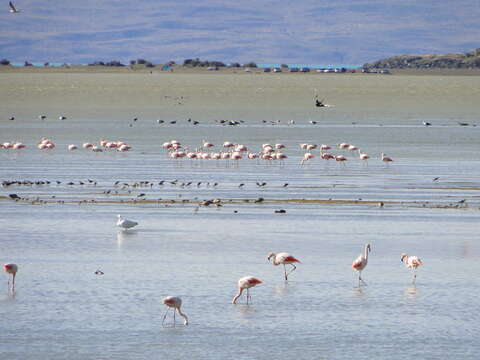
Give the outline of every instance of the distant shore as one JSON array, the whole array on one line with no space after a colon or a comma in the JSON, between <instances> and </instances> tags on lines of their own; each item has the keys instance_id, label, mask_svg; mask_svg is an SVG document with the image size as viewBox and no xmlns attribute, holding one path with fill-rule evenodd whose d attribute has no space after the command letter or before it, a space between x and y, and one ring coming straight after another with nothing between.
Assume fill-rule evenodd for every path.
<instances>
[{"instance_id":1,"label":"distant shore","mask_svg":"<svg viewBox=\"0 0 480 360\"><path fill-rule=\"evenodd\" d=\"M144 73L153 73L160 74L164 73L195 74L199 74L203 73L208 74L243 74L247 75L256 74L283 76L287 75L296 76L341 76L345 74L355 75L370 76L426 75L445 76L480 76L480 69L443 69L439 68L431 69L391 69L389 75L381 74L368 74L362 73L362 68L354 69L348 69L346 73L327 73L317 72L316 69L311 69L310 72L304 73L297 72L292 74L287 68L280 73L264 72L263 68L248 68L247 72L245 68L222 67L217 70L209 70L204 67L173 66L170 70L161 70L161 65L150 68L139 66L125 66L121 67L99 66L71 65L72 66L52 67L26 66L27 67L11 66L0 66L0 74L3 73L117 73L121 74Z\"/></svg>"}]
</instances>

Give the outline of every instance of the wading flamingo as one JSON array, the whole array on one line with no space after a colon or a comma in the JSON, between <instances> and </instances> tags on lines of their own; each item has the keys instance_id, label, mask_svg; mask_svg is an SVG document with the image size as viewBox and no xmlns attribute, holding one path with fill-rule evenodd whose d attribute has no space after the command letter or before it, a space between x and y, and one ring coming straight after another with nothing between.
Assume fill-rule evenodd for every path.
<instances>
[{"instance_id":1,"label":"wading flamingo","mask_svg":"<svg viewBox=\"0 0 480 360\"><path fill-rule=\"evenodd\" d=\"M358 271L359 273L359 278L358 276L359 282L359 286L360 286L362 282L365 286L366 284L361 277L361 273L363 269L367 266L368 262L368 254L371 250L371 246L370 244L366 244L364 254L361 254L353 261L352 266L353 269Z\"/></svg>"},{"instance_id":2,"label":"wading flamingo","mask_svg":"<svg viewBox=\"0 0 480 360\"><path fill-rule=\"evenodd\" d=\"M18 266L16 264L12 263L11 263L4 264L4 270L7 274L11 274L12 276L12 285L11 289L13 293L15 289L15 277L18 270ZM8 287L10 291L10 281L8 281Z\"/></svg>"},{"instance_id":3,"label":"wading flamingo","mask_svg":"<svg viewBox=\"0 0 480 360\"><path fill-rule=\"evenodd\" d=\"M172 308L174 309L173 316L173 327L175 327L175 312L179 312L177 313L184 318L184 325L188 325L188 317L181 311L182 299L178 297L168 296L163 299L163 304L167 305L167 310L163 316L162 325L164 324L169 309Z\"/></svg>"},{"instance_id":4,"label":"wading flamingo","mask_svg":"<svg viewBox=\"0 0 480 360\"><path fill-rule=\"evenodd\" d=\"M416 270L418 266L423 265L422 261L416 256L409 256L408 254L402 253L401 256L401 262L403 262L407 268L411 268L413 271L413 279L412 283L415 284L416 278Z\"/></svg>"},{"instance_id":5,"label":"wading flamingo","mask_svg":"<svg viewBox=\"0 0 480 360\"><path fill-rule=\"evenodd\" d=\"M284 252L276 254L272 252L270 253L269 253L267 258L270 262L271 259L273 265L277 266L283 263L285 280L287 281L288 279L288 275L294 271L296 270L296 266L293 264L297 262L300 263L300 261L288 253ZM287 263L293 267L287 274L286 268Z\"/></svg>"},{"instance_id":6,"label":"wading flamingo","mask_svg":"<svg viewBox=\"0 0 480 360\"><path fill-rule=\"evenodd\" d=\"M239 292L238 293L232 300L232 304L236 304L237 299L241 296L242 293L246 288L247 292L246 296L247 300L247 305L249 304L249 300L251 300L251 296L249 294L249 288L250 288L262 283L263 282L251 276L245 276L247 277L240 278L238 281L238 288Z\"/></svg>"}]
</instances>

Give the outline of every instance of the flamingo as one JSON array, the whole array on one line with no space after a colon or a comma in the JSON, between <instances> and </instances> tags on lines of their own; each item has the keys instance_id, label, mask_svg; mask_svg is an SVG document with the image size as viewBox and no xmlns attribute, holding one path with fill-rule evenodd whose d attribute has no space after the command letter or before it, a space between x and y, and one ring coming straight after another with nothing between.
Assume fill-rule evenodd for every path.
<instances>
[{"instance_id":1,"label":"flamingo","mask_svg":"<svg viewBox=\"0 0 480 360\"><path fill-rule=\"evenodd\" d=\"M368 160L370 157L370 156L364 153L359 149L358 150L359 154L359 158L364 161L365 164L368 164Z\"/></svg>"},{"instance_id":2,"label":"flamingo","mask_svg":"<svg viewBox=\"0 0 480 360\"><path fill-rule=\"evenodd\" d=\"M263 282L259 280L254 277L250 276L245 276L247 277L240 278L238 281L238 287L239 291L237 295L232 299L232 304L236 304L237 299L241 296L242 293L246 288L247 292L247 296L246 294L247 300L247 306L251 297L249 294L249 288L250 288L262 283Z\"/></svg>"},{"instance_id":3,"label":"flamingo","mask_svg":"<svg viewBox=\"0 0 480 360\"><path fill-rule=\"evenodd\" d=\"M386 163L393 162L393 159L387 156L383 153L381 153L381 157L382 161Z\"/></svg>"},{"instance_id":4,"label":"flamingo","mask_svg":"<svg viewBox=\"0 0 480 360\"><path fill-rule=\"evenodd\" d=\"M371 250L371 246L370 244L366 244L364 254L361 254L353 261L352 266L353 269L358 271L359 273L359 286L360 286L362 282L365 286L366 284L361 277L361 273L363 269L367 266L368 262L368 254Z\"/></svg>"},{"instance_id":5,"label":"flamingo","mask_svg":"<svg viewBox=\"0 0 480 360\"><path fill-rule=\"evenodd\" d=\"M272 252L269 252L267 259L270 261L273 257L272 264L276 266L283 264L284 268L284 273L285 279L287 282L288 278L288 275L294 271L296 270L296 266L293 264L296 262L300 263L300 261L288 253L284 252L276 254ZM287 263L293 267L287 274L286 267Z\"/></svg>"},{"instance_id":6,"label":"flamingo","mask_svg":"<svg viewBox=\"0 0 480 360\"><path fill-rule=\"evenodd\" d=\"M120 227L125 230L135 227L138 223L134 221L126 219L120 215L116 215L118 219L116 224L119 228Z\"/></svg>"},{"instance_id":7,"label":"flamingo","mask_svg":"<svg viewBox=\"0 0 480 360\"><path fill-rule=\"evenodd\" d=\"M9 2L10 11L9 9L10 13L19 13L20 11L20 10L16 8L12 1Z\"/></svg>"},{"instance_id":8,"label":"flamingo","mask_svg":"<svg viewBox=\"0 0 480 360\"><path fill-rule=\"evenodd\" d=\"M301 165L304 165L305 162L315 157L314 156L312 153L306 152L308 153L305 153L303 158L301 162Z\"/></svg>"},{"instance_id":9,"label":"flamingo","mask_svg":"<svg viewBox=\"0 0 480 360\"><path fill-rule=\"evenodd\" d=\"M163 305L164 303L167 307L167 311L166 311L162 321L162 326L164 323L169 309L172 308L174 309L173 318L173 327L175 327L175 311L179 313L178 314L184 318L184 325L188 325L188 318L181 310L182 301L181 298L172 296L168 296L163 299Z\"/></svg>"},{"instance_id":10,"label":"flamingo","mask_svg":"<svg viewBox=\"0 0 480 360\"><path fill-rule=\"evenodd\" d=\"M12 276L12 292L14 292L15 286L15 277L18 270L18 266L16 264L12 263L11 263L4 264L4 270L7 274L11 274ZM10 281L8 281L8 287L10 290Z\"/></svg>"},{"instance_id":11,"label":"flamingo","mask_svg":"<svg viewBox=\"0 0 480 360\"><path fill-rule=\"evenodd\" d=\"M77 149L77 146L73 144L71 144L68 146L68 150L71 151L72 151Z\"/></svg>"},{"instance_id":12,"label":"flamingo","mask_svg":"<svg viewBox=\"0 0 480 360\"><path fill-rule=\"evenodd\" d=\"M342 162L345 166L345 163L343 162L347 161L347 158L342 155L337 155L339 156L335 156L335 160L338 162Z\"/></svg>"},{"instance_id":13,"label":"flamingo","mask_svg":"<svg viewBox=\"0 0 480 360\"><path fill-rule=\"evenodd\" d=\"M402 253L401 256L401 262L403 262L407 268L411 268L413 271L413 279L412 283L415 284L416 278L416 270L418 266L423 265L422 261L416 256L409 256L408 254Z\"/></svg>"}]
</instances>

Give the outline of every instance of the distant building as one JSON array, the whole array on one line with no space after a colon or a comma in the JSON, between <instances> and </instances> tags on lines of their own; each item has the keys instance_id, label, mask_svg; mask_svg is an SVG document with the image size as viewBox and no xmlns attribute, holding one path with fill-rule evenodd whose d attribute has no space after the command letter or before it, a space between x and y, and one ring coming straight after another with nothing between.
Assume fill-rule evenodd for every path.
<instances>
[{"instance_id":1,"label":"distant building","mask_svg":"<svg viewBox=\"0 0 480 360\"><path fill-rule=\"evenodd\" d=\"M291 68L290 67L290 72L293 72L291 73L295 72L299 72L299 68L295 67Z\"/></svg>"},{"instance_id":2,"label":"distant building","mask_svg":"<svg viewBox=\"0 0 480 360\"><path fill-rule=\"evenodd\" d=\"M267 72L265 73L270 72L271 72L271 69L269 68L265 68L264 67L263 72Z\"/></svg>"}]
</instances>

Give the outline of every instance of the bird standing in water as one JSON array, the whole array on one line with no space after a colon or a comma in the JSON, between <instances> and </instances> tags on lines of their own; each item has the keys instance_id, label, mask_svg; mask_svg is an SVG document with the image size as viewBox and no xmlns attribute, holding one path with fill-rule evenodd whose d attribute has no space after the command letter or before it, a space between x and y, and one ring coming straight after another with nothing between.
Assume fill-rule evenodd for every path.
<instances>
[{"instance_id":1,"label":"bird standing in water","mask_svg":"<svg viewBox=\"0 0 480 360\"><path fill-rule=\"evenodd\" d=\"M296 270L296 266L293 264L297 262L300 263L300 261L288 253L285 252L276 254L272 252L270 254L269 252L267 259L272 262L273 265L277 266L283 263L285 280L286 282L288 279L288 275L291 273ZM293 267L287 274L286 266L286 265L290 265Z\"/></svg>"},{"instance_id":2,"label":"bird standing in water","mask_svg":"<svg viewBox=\"0 0 480 360\"><path fill-rule=\"evenodd\" d=\"M12 276L12 282L11 291L14 292L15 290L15 277L18 270L18 266L16 264L12 263L8 263L3 265L4 269L4 270L7 274L11 274ZM10 279L8 282L8 288L10 292Z\"/></svg>"},{"instance_id":3,"label":"bird standing in water","mask_svg":"<svg viewBox=\"0 0 480 360\"><path fill-rule=\"evenodd\" d=\"M162 321L162 326L164 323L169 309L172 308L174 309L173 318L173 327L175 327L175 312L179 312L177 313L184 318L184 325L188 325L188 318L181 310L182 301L181 298L172 296L168 296L163 299L163 303L168 307L166 311Z\"/></svg>"},{"instance_id":4,"label":"bird standing in water","mask_svg":"<svg viewBox=\"0 0 480 360\"><path fill-rule=\"evenodd\" d=\"M352 266L353 269L359 272L359 278L358 276L359 282L359 286L363 283L365 286L366 284L361 277L361 273L363 269L367 266L368 262L368 254L371 250L371 246L370 244L366 244L364 254L361 254L353 261Z\"/></svg>"},{"instance_id":5,"label":"bird standing in water","mask_svg":"<svg viewBox=\"0 0 480 360\"><path fill-rule=\"evenodd\" d=\"M412 283L415 284L416 280L416 270L418 266L423 265L422 261L416 256L409 256L408 254L402 253L401 256L401 262L403 262L407 268L409 268L413 270L413 279Z\"/></svg>"},{"instance_id":6,"label":"bird standing in water","mask_svg":"<svg viewBox=\"0 0 480 360\"><path fill-rule=\"evenodd\" d=\"M232 299L232 304L236 304L237 299L241 296L242 293L246 288L247 292L246 296L247 298L247 305L249 304L249 300L251 300L251 296L249 294L249 288L250 288L262 283L263 282L251 276L247 276L247 277L240 278L238 281L238 287L239 291L237 295Z\"/></svg>"},{"instance_id":7,"label":"bird standing in water","mask_svg":"<svg viewBox=\"0 0 480 360\"><path fill-rule=\"evenodd\" d=\"M134 221L126 219L120 215L116 215L118 219L116 224L119 228L120 227L125 230L135 227L138 223Z\"/></svg>"}]
</instances>

